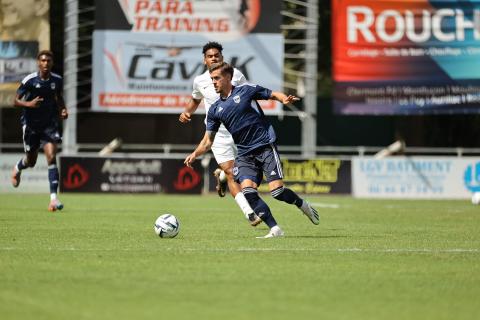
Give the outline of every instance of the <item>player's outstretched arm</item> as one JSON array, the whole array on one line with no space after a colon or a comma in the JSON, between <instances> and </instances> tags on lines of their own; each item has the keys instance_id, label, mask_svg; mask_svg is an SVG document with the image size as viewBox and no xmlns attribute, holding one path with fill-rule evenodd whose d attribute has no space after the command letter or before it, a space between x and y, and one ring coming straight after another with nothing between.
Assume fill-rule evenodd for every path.
<instances>
[{"instance_id":1,"label":"player's outstretched arm","mask_svg":"<svg viewBox=\"0 0 480 320\"><path fill-rule=\"evenodd\" d=\"M287 95L282 92L279 92L273 91L270 98L278 101L284 104L292 103L293 102L298 101L301 99L293 95Z\"/></svg>"},{"instance_id":2,"label":"player's outstretched arm","mask_svg":"<svg viewBox=\"0 0 480 320\"><path fill-rule=\"evenodd\" d=\"M191 117L192 115L197 109L201 101L197 99L191 98L185 109L185 111L181 113L179 117L179 121L182 123L187 123L191 121Z\"/></svg>"},{"instance_id":3,"label":"player's outstretched arm","mask_svg":"<svg viewBox=\"0 0 480 320\"><path fill-rule=\"evenodd\" d=\"M216 132L208 131L207 130L203 138L195 150L191 154L187 156L184 162L185 166L191 167L191 165L196 159L198 157L204 154L209 151L213 143L213 142Z\"/></svg>"}]
</instances>

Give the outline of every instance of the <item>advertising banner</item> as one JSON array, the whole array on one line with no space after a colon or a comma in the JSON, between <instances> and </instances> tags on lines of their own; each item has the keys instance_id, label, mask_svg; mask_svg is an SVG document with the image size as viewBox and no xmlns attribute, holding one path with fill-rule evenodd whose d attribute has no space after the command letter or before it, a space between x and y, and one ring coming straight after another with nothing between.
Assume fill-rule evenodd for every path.
<instances>
[{"instance_id":1,"label":"advertising banner","mask_svg":"<svg viewBox=\"0 0 480 320\"><path fill-rule=\"evenodd\" d=\"M280 14L281 6L281 1L256 0L129 0L105 0L97 2L95 7L96 13L95 30L129 30L136 33L146 32L151 33L171 33L210 34L210 38L216 38L220 41L237 37L241 37L248 33L280 33L281 18Z\"/></svg>"},{"instance_id":2,"label":"advertising banner","mask_svg":"<svg viewBox=\"0 0 480 320\"><path fill-rule=\"evenodd\" d=\"M334 95L334 108L336 113L345 114L407 114L480 113L480 105L480 0L463 1L417 0L402 1L398 0L333 0L333 76L335 84Z\"/></svg>"},{"instance_id":3,"label":"advertising banner","mask_svg":"<svg viewBox=\"0 0 480 320\"><path fill-rule=\"evenodd\" d=\"M38 42L32 41L0 41L0 106L7 107L12 107L14 104L15 93L22 79L29 74L35 71L37 67L36 60L36 56L38 52Z\"/></svg>"},{"instance_id":4,"label":"advertising banner","mask_svg":"<svg viewBox=\"0 0 480 320\"><path fill-rule=\"evenodd\" d=\"M191 97L193 80L198 75L205 71L203 62L202 47L209 39L205 37L188 35L174 37L162 34L135 34L123 31L96 31L94 35L94 43L99 45L94 51L94 65L99 66L93 69L93 109L100 111L181 113ZM233 64L251 81L274 90L280 90L282 83L281 68L283 56L277 52L283 52L283 41L281 35L259 34L241 38L233 42L223 42L225 61ZM272 100L261 103L265 113L277 112L280 105ZM203 105L197 112L204 112ZM268 42L268 47L263 45Z\"/></svg>"},{"instance_id":5,"label":"advertising banner","mask_svg":"<svg viewBox=\"0 0 480 320\"><path fill-rule=\"evenodd\" d=\"M255 83L274 90L281 90L283 81L283 37L280 30L280 2L255 0L245 1L212 0L196 1L151 1L129 0L125 1L109 0L100 2L96 9L96 27L93 39L93 93L92 109L96 111L119 112L143 112L180 113L189 101L194 77L204 72L202 46L209 41L219 41L224 47L223 53L225 61L233 65L241 71L251 83ZM271 101L260 102L266 114L278 113L281 109L281 104ZM198 112L204 112L202 105Z\"/></svg>"},{"instance_id":6,"label":"advertising banner","mask_svg":"<svg viewBox=\"0 0 480 320\"><path fill-rule=\"evenodd\" d=\"M337 159L319 159L297 160L288 160L282 159L282 165L285 185L289 188L298 193L303 194L321 195L322 194L351 194L351 165L350 161ZM269 192L268 185L265 181L258 189L263 192Z\"/></svg>"},{"instance_id":7,"label":"advertising banner","mask_svg":"<svg viewBox=\"0 0 480 320\"><path fill-rule=\"evenodd\" d=\"M8 193L12 192L19 193L42 193L49 194L48 169L47 163L44 155L39 155L37 162L34 168L28 168L22 172L21 183L18 188L14 188L10 183L11 179L12 170L14 166L25 154L0 154L0 193Z\"/></svg>"},{"instance_id":8,"label":"advertising banner","mask_svg":"<svg viewBox=\"0 0 480 320\"><path fill-rule=\"evenodd\" d=\"M67 157L63 156L60 158L61 176L60 191L65 192L123 193L180 193L197 194L201 193L203 171L199 162L195 163L193 168L186 167L181 159L159 159L155 158L145 159L110 157L106 158L100 157Z\"/></svg>"},{"instance_id":9,"label":"advertising banner","mask_svg":"<svg viewBox=\"0 0 480 320\"><path fill-rule=\"evenodd\" d=\"M46 49L50 49L49 0L36 0L32 8L32 1L28 0L17 0L13 1L0 1L0 107L9 107L13 105L16 90L21 80L27 75L36 70L36 56L40 50Z\"/></svg>"},{"instance_id":10,"label":"advertising banner","mask_svg":"<svg viewBox=\"0 0 480 320\"><path fill-rule=\"evenodd\" d=\"M465 199L470 198L472 193L480 191L480 158L436 157L393 157L382 159L378 159L363 157L355 157L353 161L352 176L353 193L354 197L371 198L400 198L423 199Z\"/></svg>"}]
</instances>

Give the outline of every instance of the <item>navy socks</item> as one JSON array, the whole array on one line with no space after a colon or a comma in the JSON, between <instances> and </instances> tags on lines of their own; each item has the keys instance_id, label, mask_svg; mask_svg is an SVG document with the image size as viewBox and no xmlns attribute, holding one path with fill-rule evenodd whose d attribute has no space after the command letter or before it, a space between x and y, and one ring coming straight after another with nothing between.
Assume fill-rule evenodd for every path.
<instances>
[{"instance_id":1,"label":"navy socks","mask_svg":"<svg viewBox=\"0 0 480 320\"><path fill-rule=\"evenodd\" d=\"M270 209L266 203L260 198L256 189L249 187L241 189L247 200L254 211L265 223L270 229L278 224L271 213Z\"/></svg>"},{"instance_id":2,"label":"navy socks","mask_svg":"<svg viewBox=\"0 0 480 320\"><path fill-rule=\"evenodd\" d=\"M288 188L286 188L282 186L278 188L271 191L272 196L276 199L280 201L283 201L289 204L294 204L298 207L302 207L303 201L295 192Z\"/></svg>"},{"instance_id":3,"label":"navy socks","mask_svg":"<svg viewBox=\"0 0 480 320\"><path fill-rule=\"evenodd\" d=\"M57 193L59 182L59 172L56 164L52 164L48 166L48 176L50 188L50 193Z\"/></svg>"}]
</instances>

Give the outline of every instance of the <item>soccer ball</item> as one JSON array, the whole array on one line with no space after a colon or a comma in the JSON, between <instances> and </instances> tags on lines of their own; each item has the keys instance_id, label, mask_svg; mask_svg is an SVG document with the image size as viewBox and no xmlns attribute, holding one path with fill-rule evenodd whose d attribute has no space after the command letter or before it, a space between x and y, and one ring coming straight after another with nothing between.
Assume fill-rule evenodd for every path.
<instances>
[{"instance_id":1,"label":"soccer ball","mask_svg":"<svg viewBox=\"0 0 480 320\"><path fill-rule=\"evenodd\" d=\"M176 236L179 232L179 230L180 224L178 220L174 215L170 214L163 214L156 219L154 226L154 230L157 235L162 238L172 238Z\"/></svg>"},{"instance_id":2,"label":"soccer ball","mask_svg":"<svg viewBox=\"0 0 480 320\"><path fill-rule=\"evenodd\" d=\"M480 203L480 192L474 192L471 198L471 200L472 204L477 205L479 205Z\"/></svg>"}]
</instances>

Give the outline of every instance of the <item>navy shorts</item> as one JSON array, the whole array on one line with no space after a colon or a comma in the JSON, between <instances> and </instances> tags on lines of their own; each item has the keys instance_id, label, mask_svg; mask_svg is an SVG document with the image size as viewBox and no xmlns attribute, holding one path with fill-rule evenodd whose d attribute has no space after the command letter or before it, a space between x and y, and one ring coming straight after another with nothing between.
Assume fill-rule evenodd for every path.
<instances>
[{"instance_id":1,"label":"navy shorts","mask_svg":"<svg viewBox=\"0 0 480 320\"><path fill-rule=\"evenodd\" d=\"M62 142L61 136L59 132L58 125L53 124L41 129L34 129L25 125L22 126L23 132L23 138L24 148L25 152L30 152L37 151L47 143L50 142L56 144Z\"/></svg>"},{"instance_id":2,"label":"navy shorts","mask_svg":"<svg viewBox=\"0 0 480 320\"><path fill-rule=\"evenodd\" d=\"M233 174L236 182L241 183L244 179L249 179L253 181L259 186L264 176L265 176L267 182L283 179L283 173L280 159L276 145L271 144L257 149L243 156L237 156L233 170Z\"/></svg>"}]
</instances>

